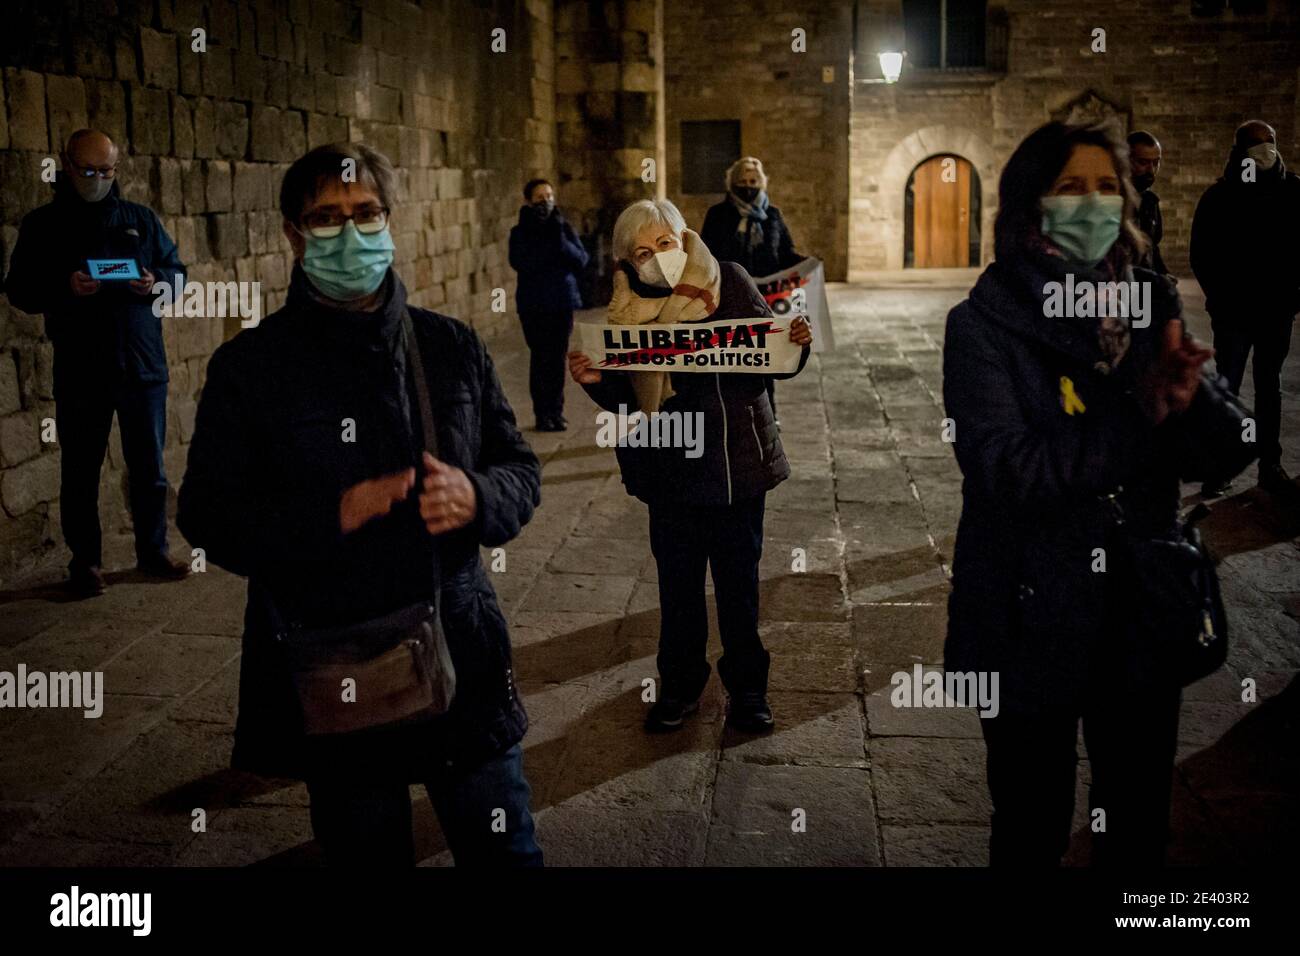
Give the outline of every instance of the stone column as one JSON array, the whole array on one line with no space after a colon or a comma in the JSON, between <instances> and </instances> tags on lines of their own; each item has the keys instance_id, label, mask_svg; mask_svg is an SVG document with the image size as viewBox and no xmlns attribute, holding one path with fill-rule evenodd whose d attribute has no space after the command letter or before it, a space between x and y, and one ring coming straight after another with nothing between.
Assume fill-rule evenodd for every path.
<instances>
[{"instance_id":1,"label":"stone column","mask_svg":"<svg viewBox=\"0 0 1300 956\"><path fill-rule=\"evenodd\" d=\"M663 198L664 135L663 112L662 0L613 0L599 5L582 0L557 0L555 7L555 44L558 198L593 257L583 281L583 295L589 305L608 302L613 264L609 241L615 219L623 207L640 198ZM646 160L653 161L653 181L644 180L650 169Z\"/></svg>"}]
</instances>

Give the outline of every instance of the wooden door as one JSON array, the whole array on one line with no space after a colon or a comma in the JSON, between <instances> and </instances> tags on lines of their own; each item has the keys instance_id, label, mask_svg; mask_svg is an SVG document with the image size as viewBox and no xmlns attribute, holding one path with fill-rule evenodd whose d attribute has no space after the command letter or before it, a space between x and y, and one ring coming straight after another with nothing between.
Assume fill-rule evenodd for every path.
<instances>
[{"instance_id":1,"label":"wooden door","mask_svg":"<svg viewBox=\"0 0 1300 956\"><path fill-rule=\"evenodd\" d=\"M968 161L956 156L936 156L917 167L913 175L913 263L916 268L970 267L970 203L972 168Z\"/></svg>"}]
</instances>

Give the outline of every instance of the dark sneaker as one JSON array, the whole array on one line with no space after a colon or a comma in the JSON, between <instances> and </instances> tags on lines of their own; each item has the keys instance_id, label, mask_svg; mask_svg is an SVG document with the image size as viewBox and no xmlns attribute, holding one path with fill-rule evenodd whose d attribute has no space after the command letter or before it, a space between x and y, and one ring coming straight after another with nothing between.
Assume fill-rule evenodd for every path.
<instances>
[{"instance_id":1,"label":"dark sneaker","mask_svg":"<svg viewBox=\"0 0 1300 956\"><path fill-rule=\"evenodd\" d=\"M1266 492L1291 495L1300 491L1287 473L1278 462L1266 465L1262 463L1259 467L1258 486Z\"/></svg>"},{"instance_id":2,"label":"dark sneaker","mask_svg":"<svg viewBox=\"0 0 1300 956\"><path fill-rule=\"evenodd\" d=\"M1201 486L1201 496L1203 500L1207 500L1226 497L1231 494L1233 487L1230 481L1223 482L1207 482Z\"/></svg>"},{"instance_id":3,"label":"dark sneaker","mask_svg":"<svg viewBox=\"0 0 1300 956\"><path fill-rule=\"evenodd\" d=\"M536 427L536 431L541 432L556 432L563 431L564 428L557 420L550 418L537 419Z\"/></svg>"},{"instance_id":4,"label":"dark sneaker","mask_svg":"<svg viewBox=\"0 0 1300 956\"><path fill-rule=\"evenodd\" d=\"M190 567L188 563L165 555L158 555L139 560L137 569L147 575L168 580L180 580L188 576L190 572Z\"/></svg>"},{"instance_id":5,"label":"dark sneaker","mask_svg":"<svg viewBox=\"0 0 1300 956\"><path fill-rule=\"evenodd\" d=\"M665 697L652 705L645 722L645 731L652 733L662 733L675 731L683 725L685 718L697 712L699 708L698 699L687 702L679 698Z\"/></svg>"},{"instance_id":6,"label":"dark sneaker","mask_svg":"<svg viewBox=\"0 0 1300 956\"><path fill-rule=\"evenodd\" d=\"M106 588L106 584L101 568L97 566L79 566L70 569L69 578L65 585L68 591L79 598L86 598L103 594Z\"/></svg>"},{"instance_id":7,"label":"dark sneaker","mask_svg":"<svg viewBox=\"0 0 1300 956\"><path fill-rule=\"evenodd\" d=\"M774 728L774 719L769 705L764 694L760 692L750 692L731 696L726 724L738 730L748 733L760 733Z\"/></svg>"}]
</instances>

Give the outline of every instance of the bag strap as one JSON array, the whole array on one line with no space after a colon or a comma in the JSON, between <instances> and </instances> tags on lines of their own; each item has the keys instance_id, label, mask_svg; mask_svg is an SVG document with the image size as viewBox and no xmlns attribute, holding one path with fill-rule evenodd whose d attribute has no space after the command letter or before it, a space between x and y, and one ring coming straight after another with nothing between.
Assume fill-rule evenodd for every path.
<instances>
[{"instance_id":1,"label":"bag strap","mask_svg":"<svg viewBox=\"0 0 1300 956\"><path fill-rule=\"evenodd\" d=\"M408 372L414 379L423 433L425 449L437 459L438 447L431 400L422 356L409 309L403 309L403 322L407 348L408 364Z\"/></svg>"}]
</instances>

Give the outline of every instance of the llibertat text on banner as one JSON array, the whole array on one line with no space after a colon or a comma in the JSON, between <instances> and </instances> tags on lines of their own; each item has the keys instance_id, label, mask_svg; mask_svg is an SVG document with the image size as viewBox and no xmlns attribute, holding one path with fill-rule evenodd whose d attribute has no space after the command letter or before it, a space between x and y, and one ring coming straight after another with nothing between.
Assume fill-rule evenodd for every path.
<instances>
[{"instance_id":1,"label":"llibertat text on banner","mask_svg":"<svg viewBox=\"0 0 1300 956\"><path fill-rule=\"evenodd\" d=\"M649 324L640 326L581 323L576 326L580 347L599 371L731 372L766 374L793 373L798 367L803 347L789 340L790 322L781 319L753 318L720 323Z\"/></svg>"}]
</instances>

